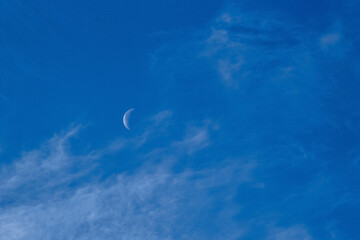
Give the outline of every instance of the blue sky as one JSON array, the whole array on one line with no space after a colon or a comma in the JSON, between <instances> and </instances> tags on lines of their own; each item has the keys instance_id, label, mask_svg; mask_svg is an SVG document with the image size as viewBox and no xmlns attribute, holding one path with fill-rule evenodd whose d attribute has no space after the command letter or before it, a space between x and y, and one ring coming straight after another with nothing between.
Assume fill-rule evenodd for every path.
<instances>
[{"instance_id":1,"label":"blue sky","mask_svg":"<svg viewBox=\"0 0 360 240\"><path fill-rule=\"evenodd\" d=\"M114 239L135 240L170 239L313 240L324 239L355 240L360 238L358 219L360 212L360 152L359 145L360 115L359 74L360 4L353 0L337 1L222 1L218 0L198 1L42 1L3 0L0 6L0 239ZM127 131L122 122L123 115L129 108L135 108L130 118L131 131Z\"/></svg>"}]
</instances>

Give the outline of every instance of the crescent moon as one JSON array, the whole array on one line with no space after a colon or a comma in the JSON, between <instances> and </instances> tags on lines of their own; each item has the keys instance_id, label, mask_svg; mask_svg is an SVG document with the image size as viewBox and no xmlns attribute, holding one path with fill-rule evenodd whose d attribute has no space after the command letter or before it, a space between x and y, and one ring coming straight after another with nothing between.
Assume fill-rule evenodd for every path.
<instances>
[{"instance_id":1,"label":"crescent moon","mask_svg":"<svg viewBox=\"0 0 360 240\"><path fill-rule=\"evenodd\" d=\"M127 111L126 112L123 117L123 123L126 129L130 131L129 120L131 114L134 109L133 107L132 109L130 109Z\"/></svg>"}]
</instances>

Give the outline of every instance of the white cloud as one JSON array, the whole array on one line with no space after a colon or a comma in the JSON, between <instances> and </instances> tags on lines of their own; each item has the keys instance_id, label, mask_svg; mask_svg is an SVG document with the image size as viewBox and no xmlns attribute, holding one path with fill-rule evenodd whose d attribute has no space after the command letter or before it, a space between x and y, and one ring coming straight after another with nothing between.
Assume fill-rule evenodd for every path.
<instances>
[{"instance_id":1,"label":"white cloud","mask_svg":"<svg viewBox=\"0 0 360 240\"><path fill-rule=\"evenodd\" d=\"M178 141L174 142L173 146L177 148L181 151L185 151L186 153L190 155L206 147L210 144L209 139L209 135L208 128L209 127L205 126L204 127L196 128L197 127L192 127L189 129L187 134L183 140Z\"/></svg>"},{"instance_id":2,"label":"white cloud","mask_svg":"<svg viewBox=\"0 0 360 240\"><path fill-rule=\"evenodd\" d=\"M336 44L340 41L341 37L340 33L336 32L332 33L330 33L326 34L320 38L321 45L323 49L326 49L332 45Z\"/></svg>"},{"instance_id":3,"label":"white cloud","mask_svg":"<svg viewBox=\"0 0 360 240\"><path fill-rule=\"evenodd\" d=\"M79 130L76 128L61 136L56 135L39 149L26 153L0 173L1 204L0 213L0 240L65 239L122 239L126 240L147 239L237 239L244 231L232 220L235 208L231 200L234 193L225 191L222 196L212 196L211 189L227 185L231 182L234 186L248 181L250 172L253 167L246 163L240 164L236 161L230 161L214 168L173 172L170 157L174 155L179 158L185 154L191 154L209 145L211 123L199 127L189 127L184 139L171 141L155 155L147 155L144 165L131 173L125 172L116 173L102 181L89 177L79 182L79 178L88 175L91 169L104 155L118 151L124 148L130 149L134 139L117 140L104 149L91 151L87 155L75 156L71 153L69 139ZM227 203L225 208L231 208L221 214L205 220L212 223L216 231L208 233L198 221L203 221L203 215L212 213L212 205L218 201ZM149 132L147 137L150 141L155 133ZM160 158L160 162L152 163L154 157ZM155 116L169 116L168 112Z\"/></svg>"},{"instance_id":4,"label":"white cloud","mask_svg":"<svg viewBox=\"0 0 360 240\"><path fill-rule=\"evenodd\" d=\"M162 111L154 115L151 119L154 123L156 125L160 125L158 124L164 125L165 123L165 127L167 125L169 121L173 114L171 111L167 110L163 111Z\"/></svg>"},{"instance_id":5,"label":"white cloud","mask_svg":"<svg viewBox=\"0 0 360 240\"><path fill-rule=\"evenodd\" d=\"M291 68L301 71L295 61L305 58L304 52L309 51L304 40L300 38L298 33L288 25L280 21L277 21L276 17L264 14L261 19L251 13L240 12L229 8L226 12L220 15L212 26L210 34L206 40L206 46L202 54L215 64L220 78L226 86L237 89L242 87L242 85L248 81L258 81L259 77L271 79L275 77L283 69Z\"/></svg>"},{"instance_id":6,"label":"white cloud","mask_svg":"<svg viewBox=\"0 0 360 240\"><path fill-rule=\"evenodd\" d=\"M44 185L59 183L67 180L68 175L64 178L60 177L63 171L65 171L73 164L72 161L76 160L76 157L72 156L67 152L66 145L68 139L77 133L80 127L76 127L63 136L55 136L38 150L36 150L24 153L22 157L9 166L4 166L1 172L0 177L1 181L0 186L0 197L4 197L10 191L15 190L20 187L30 187L37 186L40 188ZM49 182L46 180L50 177L53 181Z\"/></svg>"},{"instance_id":7,"label":"white cloud","mask_svg":"<svg viewBox=\"0 0 360 240\"><path fill-rule=\"evenodd\" d=\"M120 174L115 179L100 183L93 183L77 189L65 197L58 197L54 196L35 204L26 204L8 208L0 211L0 239L8 240L17 239L120 239L128 240L147 239L198 239L196 231L190 230L195 228L196 223L194 214L188 213L192 210L205 213L209 203L206 199L207 191L195 187L190 180L192 173L171 174L168 169L156 168L151 172L141 171L133 175ZM207 239L218 239L220 233L212 237L208 235ZM220 234L226 237L227 233L224 232ZM203 181L208 177L215 176L204 176Z\"/></svg>"},{"instance_id":8,"label":"white cloud","mask_svg":"<svg viewBox=\"0 0 360 240\"><path fill-rule=\"evenodd\" d=\"M286 228L277 228L271 229L270 233L267 239L268 240L311 240L313 239L309 234L306 228L302 225L296 225Z\"/></svg>"},{"instance_id":9,"label":"white cloud","mask_svg":"<svg viewBox=\"0 0 360 240\"><path fill-rule=\"evenodd\" d=\"M241 61L239 60L233 63L231 62L227 59L220 59L218 62L218 70L224 82L227 86L233 86L237 88L238 88L238 82L234 78L234 74L238 71L239 71L242 65L243 61Z\"/></svg>"},{"instance_id":10,"label":"white cloud","mask_svg":"<svg viewBox=\"0 0 360 240\"><path fill-rule=\"evenodd\" d=\"M345 56L347 51L350 49L353 43L351 40L349 42L346 38L345 34L346 28L343 27L343 23L339 21L334 23L334 25L331 30L324 33L320 36L318 42L320 49L321 50L323 54L327 54L331 55L331 59L337 60L335 59L337 59ZM326 57L329 58L329 56Z\"/></svg>"}]
</instances>

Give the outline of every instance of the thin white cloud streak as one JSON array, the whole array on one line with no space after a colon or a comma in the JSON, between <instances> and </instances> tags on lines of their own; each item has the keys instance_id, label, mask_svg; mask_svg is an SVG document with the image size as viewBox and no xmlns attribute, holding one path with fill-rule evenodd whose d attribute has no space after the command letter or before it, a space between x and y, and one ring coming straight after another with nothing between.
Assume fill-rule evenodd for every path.
<instances>
[{"instance_id":1,"label":"thin white cloud streak","mask_svg":"<svg viewBox=\"0 0 360 240\"><path fill-rule=\"evenodd\" d=\"M20 205L0 212L0 236L6 236L4 239L120 239L184 239L203 239L190 230L196 222L190 218L195 216L188 212L193 206L198 213L206 212L207 198L207 192L190 185L191 173L171 174L165 169L154 169L153 173L140 172L132 176L120 175L109 183L92 184L78 189L65 198L50 198L44 202L32 205ZM207 239L220 239L220 235L206 238ZM183 222L185 219L189 223Z\"/></svg>"},{"instance_id":2,"label":"thin white cloud streak","mask_svg":"<svg viewBox=\"0 0 360 240\"><path fill-rule=\"evenodd\" d=\"M49 184L46 180L49 177L59 174L70 166L74 156L69 155L66 150L66 144L67 140L77 133L80 127L76 127L63 136L58 136L56 135L41 148L40 149L24 153L22 157L9 166L4 166L1 172L0 179L1 179L0 190L1 195L5 194L5 191L9 191L25 184L27 185L42 184Z\"/></svg>"},{"instance_id":3,"label":"thin white cloud streak","mask_svg":"<svg viewBox=\"0 0 360 240\"><path fill-rule=\"evenodd\" d=\"M212 196L211 189L231 184L236 186L250 180L249 175L254 166L253 163L245 162L229 161L223 166L194 171L189 169L175 173L171 170L172 166L168 160L172 155L180 159L185 154L193 154L209 145L210 132L209 123L202 127L190 128L196 130L187 132L182 140L173 140L153 155L149 154L144 166L131 173L122 172L102 181L88 180L71 188L67 187L79 177L88 174L89 169L81 165L77 168L78 161L95 166L96 159L100 159L107 154L131 148L133 140L138 138L116 141L104 150L97 150L82 156L72 156L69 139L78 132L78 127L61 136L56 135L39 149L26 153L1 172L0 177L1 200L3 206L0 210L0 239L8 240L57 239L122 239L127 240L162 239L236 239L244 232L232 219L235 212L230 210L237 209L231 200L234 189L222 196ZM208 233L197 224L205 219L201 216L211 213L211 208L217 201L226 202L229 209L211 221L217 231ZM148 130L147 139L151 139L158 133ZM153 158L160 158L160 163L152 164ZM166 113L155 116L165 115L167 120L171 114Z\"/></svg>"},{"instance_id":4,"label":"thin white cloud streak","mask_svg":"<svg viewBox=\"0 0 360 240\"><path fill-rule=\"evenodd\" d=\"M278 17L264 12L250 12L244 11L238 6L231 6L223 11L216 19L209 23L207 27L186 32L177 37L174 41L160 47L153 53L154 65L158 64L163 68L168 65L170 71L177 71L172 65L176 65L190 71L194 66L204 68L207 73L215 69L219 79L227 87L238 90L246 87L249 83L256 82L261 83L260 87L267 83L277 88L275 80L292 81L285 86L295 85L300 88L304 81L309 84L316 83L317 72L314 62L314 44L311 38L298 30L299 26L291 25ZM283 69L292 69L292 74L283 75ZM261 19L257 16L261 14Z\"/></svg>"},{"instance_id":5,"label":"thin white cloud streak","mask_svg":"<svg viewBox=\"0 0 360 240\"><path fill-rule=\"evenodd\" d=\"M174 142L173 145L174 147L179 148L181 152L185 152L189 155L198 151L210 145L209 138L208 128L206 125L205 127L197 128L192 127L192 128L188 130L187 136L182 140Z\"/></svg>"},{"instance_id":6,"label":"thin white cloud streak","mask_svg":"<svg viewBox=\"0 0 360 240\"><path fill-rule=\"evenodd\" d=\"M172 117L173 113L171 111L167 110L163 111L162 111L154 115L151 119L153 122L155 126L159 126L160 124L164 127L168 126L170 118Z\"/></svg>"},{"instance_id":7,"label":"thin white cloud streak","mask_svg":"<svg viewBox=\"0 0 360 240\"><path fill-rule=\"evenodd\" d=\"M341 35L339 33L335 32L336 33L329 33L321 37L320 41L323 49L327 49L330 46L338 43L341 38Z\"/></svg>"},{"instance_id":8,"label":"thin white cloud streak","mask_svg":"<svg viewBox=\"0 0 360 240\"><path fill-rule=\"evenodd\" d=\"M228 136L241 135L230 140L240 143L245 142L252 150L244 149L239 151L246 155L256 155L253 162L248 161L249 177L242 180L256 182L253 186L261 188L261 192L271 192L271 184L287 186L281 177L287 169L297 172L314 171L313 167L324 162L315 162L314 157L309 154L313 150L298 137L319 129L319 123L329 124L328 114L324 110L324 97L328 92L328 87L320 69L325 47L330 52L343 47L341 31L333 31L320 36L300 26L280 18L279 14L275 15L260 11L248 12L237 7L232 6L223 11L216 19L202 28L180 34L155 51L153 55L153 71L161 77L176 83L188 79L190 87L193 78L199 77L213 87L223 86L234 99L227 107L232 110L224 119L233 126L233 132L228 132ZM304 199L312 199L313 194L301 188L311 189L310 184L317 173L315 169L314 176L302 174L303 182L288 182L293 187L279 192L279 204L272 204L265 200L258 203L262 211L254 217L256 224L263 218L273 219L290 218L295 211L284 211L283 202L291 206L298 206L298 199L290 203L289 198L303 194ZM270 234L269 239L277 240L288 239L312 239L305 226L298 225L288 228L279 228ZM206 137L207 132L202 129L192 138L177 142L178 146L191 146L186 153L191 156L192 149L196 150L212 142ZM294 216L299 218L299 224L307 220L304 216ZM302 201L305 211L310 211L307 205ZM326 197L323 191L319 191L319 195ZM251 208L253 203L243 203ZM256 174L256 181L251 177ZM172 38L171 33L166 37ZM241 176L247 175L240 172Z\"/></svg>"},{"instance_id":9,"label":"thin white cloud streak","mask_svg":"<svg viewBox=\"0 0 360 240\"><path fill-rule=\"evenodd\" d=\"M79 132L81 125L75 127L62 135L56 135L47 142L39 149L23 153L22 157L9 166L3 166L0 177L1 181L0 188L0 198L6 191L10 191L19 187L39 185L41 186L50 184L55 185L58 183L64 183L70 180L74 177L79 177L80 172L74 172L72 176L69 174L74 166L80 167L85 174L89 170L94 167L94 161L107 155L116 153L125 148L133 147L137 148L143 145L147 140L148 136L154 133L161 123L168 121L171 116L171 111L164 111L159 113L152 118L148 126L141 135L128 139L123 139L119 138L112 141L105 148L94 150L83 156L73 156L68 146L68 140ZM50 178L57 181L46 181ZM53 178L58 175L60 178Z\"/></svg>"},{"instance_id":10,"label":"thin white cloud streak","mask_svg":"<svg viewBox=\"0 0 360 240\"><path fill-rule=\"evenodd\" d=\"M267 115L271 117L266 121L254 119L260 126L250 126L256 128L266 128L266 130L256 132L272 132L268 129L270 124L277 125L278 131L302 131L323 121L327 118L322 105L328 89L321 80L321 75L318 56L322 54L318 36L308 33L300 26L287 22L278 15L274 15L264 12L247 12L236 6L231 6L220 13L220 15L203 28L182 32L177 36L170 32L166 43L153 52L154 63L152 71L157 79L169 79L159 84L170 85L184 84L180 81L188 81L189 87L193 78L203 78L203 81L208 81L211 89L223 86L227 92L229 89L238 102L231 102L221 96L213 95L226 103L224 109L231 108L236 104L242 107L234 108L234 112L247 116L240 121ZM203 94L208 94L213 92L204 90ZM232 119L231 124L235 124L236 120ZM244 122L243 126L252 124ZM199 83L200 87L207 84ZM290 127L295 125L299 128ZM195 94L191 96L196 98Z\"/></svg>"},{"instance_id":11,"label":"thin white cloud streak","mask_svg":"<svg viewBox=\"0 0 360 240\"><path fill-rule=\"evenodd\" d=\"M331 30L324 33L320 35L319 40L319 45L321 50L324 55L330 55L332 60L336 61L346 56L353 44L352 39L346 39L346 33L344 29L343 24L341 22L337 22L332 28ZM329 58L329 56L326 57Z\"/></svg>"},{"instance_id":12,"label":"thin white cloud streak","mask_svg":"<svg viewBox=\"0 0 360 240\"><path fill-rule=\"evenodd\" d=\"M157 113L149 118L147 122L147 126L140 135L135 135L134 137L127 139L122 138L118 138L113 140L104 148L95 150L88 154L85 158L91 157L95 159L98 159L106 155L117 153L125 148L132 148L137 149L144 145L148 140L150 138L156 135L165 131L169 124L170 119L172 116L172 112L168 110L164 110Z\"/></svg>"},{"instance_id":13,"label":"thin white cloud streak","mask_svg":"<svg viewBox=\"0 0 360 240\"><path fill-rule=\"evenodd\" d=\"M268 237L267 240L311 240L313 239L308 232L308 230L302 225L296 225L286 228L274 228L270 229L270 232Z\"/></svg>"},{"instance_id":14,"label":"thin white cloud streak","mask_svg":"<svg viewBox=\"0 0 360 240\"><path fill-rule=\"evenodd\" d=\"M253 13L245 13L234 9L226 12L219 16L213 24L209 35L205 42L206 46L202 54L215 64L221 80L228 86L236 89L240 88L249 81L257 81L261 78L272 78L270 79L282 78L281 69L287 69L292 68L294 73L298 74L302 73L304 66L297 63L302 59L305 60L311 56L311 50L306 42L294 28L279 21L273 16L265 15L260 19Z\"/></svg>"}]
</instances>

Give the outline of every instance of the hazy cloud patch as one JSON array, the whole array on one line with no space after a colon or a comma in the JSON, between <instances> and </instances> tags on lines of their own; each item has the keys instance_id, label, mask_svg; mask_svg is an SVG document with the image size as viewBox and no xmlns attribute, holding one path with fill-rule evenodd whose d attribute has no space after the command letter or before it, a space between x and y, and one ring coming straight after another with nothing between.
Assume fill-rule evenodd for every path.
<instances>
[{"instance_id":1,"label":"hazy cloud patch","mask_svg":"<svg viewBox=\"0 0 360 240\"><path fill-rule=\"evenodd\" d=\"M237 186L248 181L252 170L255 166L251 163L240 164L236 161L228 161L221 166L195 170L190 169L174 172L170 158L174 156L179 160L186 154L193 154L209 145L212 128L208 120L208 124L198 127L190 127L181 140L172 139L166 146L144 159L144 165L130 172L125 171L116 173L102 180L98 180L90 171L97 167L102 158L108 154L132 149L131 144L137 137L127 139L117 140L104 149L98 149L81 156L72 155L70 138L79 131L79 127L60 135L56 135L40 148L26 153L3 170L0 174L2 181L0 188L2 207L0 211L0 239L8 240L23 239L129 239L217 239L225 237L227 239L237 239L244 231L232 218L236 212L229 211L236 209L236 203L232 200ZM219 215L215 212L209 211L213 206L225 202L228 210ZM154 115L162 121L169 117L169 111ZM150 131L146 138L150 141L159 134ZM203 223L209 223L209 217L214 230L205 229ZM220 197L212 192L224 189ZM155 157L160 159L156 164L150 160ZM227 189L230 182L235 188Z\"/></svg>"},{"instance_id":2,"label":"hazy cloud patch","mask_svg":"<svg viewBox=\"0 0 360 240\"><path fill-rule=\"evenodd\" d=\"M267 239L268 240L290 240L288 239L295 240L311 240L313 239L309 234L306 228L302 225L297 225L286 228L277 228L271 229L270 234Z\"/></svg>"}]
</instances>

